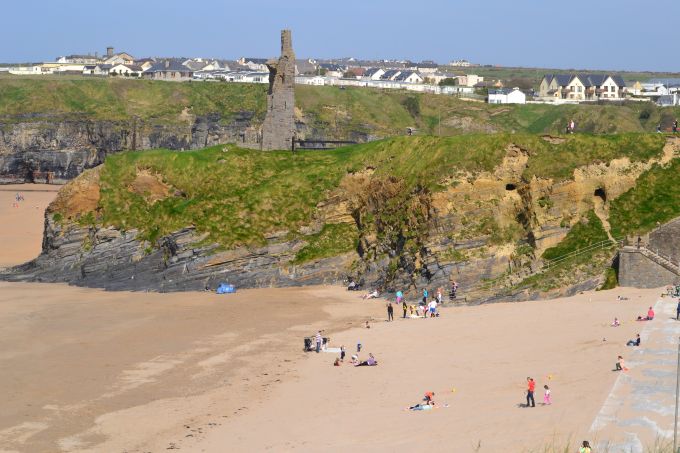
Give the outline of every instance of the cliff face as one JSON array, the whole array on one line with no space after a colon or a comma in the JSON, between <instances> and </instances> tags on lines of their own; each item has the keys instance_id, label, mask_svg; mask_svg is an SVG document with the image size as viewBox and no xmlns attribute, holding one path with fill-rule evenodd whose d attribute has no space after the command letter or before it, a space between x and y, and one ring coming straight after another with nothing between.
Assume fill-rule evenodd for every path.
<instances>
[{"instance_id":1,"label":"cliff face","mask_svg":"<svg viewBox=\"0 0 680 453\"><path fill-rule=\"evenodd\" d=\"M501 163L493 170L473 174L461 171L440 182L440 189L434 193L420 186L409 186L397 177L376 174L370 167L346 174L336 189L330 191L318 205L312 223L297 232L281 231L268 235L264 245L223 250L191 227L181 229L150 242L135 229L124 230L98 225L83 217L98 210L100 196L99 169L90 170L64 187L46 215L43 253L34 261L5 272L2 279L58 282L105 288L166 291L213 289L219 282L227 281L241 287L283 286L339 282L352 275L362 279L367 287L395 288L446 287L456 280L468 296L476 300L494 300L501 290L529 275L539 266L541 252L564 239L571 227L582 221L586 213L595 209L607 229L608 202L635 185L637 177L656 162L666 162L678 156L678 142L672 139L664 149L663 155L643 162L621 158L575 168L571 179L559 180L524 176L530 159L529 151L510 144ZM296 255L328 224L347 224L358 231L358 244L355 251L299 264ZM594 288L599 282L598 278L575 271L556 294ZM538 292L518 291L509 296L518 298L538 297ZM609 257L604 256L595 264L606 267ZM140 173L135 181L149 179L149 175ZM153 191L146 188L144 192L150 197ZM66 212L71 220L60 216Z\"/></svg>"},{"instance_id":2,"label":"cliff face","mask_svg":"<svg viewBox=\"0 0 680 453\"><path fill-rule=\"evenodd\" d=\"M253 113L239 112L225 121L217 114L200 117L184 116L184 121L173 124L155 124L151 122L138 120L126 121L98 121L87 119L63 119L47 116L33 117L24 121L0 122L0 183L33 181L35 172L53 172L55 183L62 183L74 178L84 170L102 164L107 154L125 150L140 150L158 148L181 149L196 149L223 143L237 143L247 146L257 141L257 134L253 126Z\"/></svg>"}]
</instances>

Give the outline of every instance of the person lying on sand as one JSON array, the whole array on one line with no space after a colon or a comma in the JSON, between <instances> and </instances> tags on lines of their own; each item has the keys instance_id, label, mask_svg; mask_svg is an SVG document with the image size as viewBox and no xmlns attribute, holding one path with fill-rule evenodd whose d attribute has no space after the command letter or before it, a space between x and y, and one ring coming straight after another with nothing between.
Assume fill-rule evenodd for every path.
<instances>
[{"instance_id":1,"label":"person lying on sand","mask_svg":"<svg viewBox=\"0 0 680 453\"><path fill-rule=\"evenodd\" d=\"M429 410L434 408L434 403L432 404L418 404L409 407L409 410L418 411L425 410Z\"/></svg>"},{"instance_id":2,"label":"person lying on sand","mask_svg":"<svg viewBox=\"0 0 680 453\"><path fill-rule=\"evenodd\" d=\"M641 339L639 334L637 334L636 337L636 339L632 340L630 340L627 342L627 346L640 346Z\"/></svg>"},{"instance_id":3,"label":"person lying on sand","mask_svg":"<svg viewBox=\"0 0 680 453\"><path fill-rule=\"evenodd\" d=\"M616 327L620 326L620 322L616 316L612 324L611 323L611 327Z\"/></svg>"},{"instance_id":4,"label":"person lying on sand","mask_svg":"<svg viewBox=\"0 0 680 453\"><path fill-rule=\"evenodd\" d=\"M653 308L650 306L646 317L638 316L637 321L650 321L654 319L655 314Z\"/></svg>"},{"instance_id":5,"label":"person lying on sand","mask_svg":"<svg viewBox=\"0 0 680 453\"><path fill-rule=\"evenodd\" d=\"M366 361L362 361L357 364L354 365L356 366L377 366L378 362L376 361L374 356L370 353L369 352L369 357Z\"/></svg>"},{"instance_id":6,"label":"person lying on sand","mask_svg":"<svg viewBox=\"0 0 680 453\"><path fill-rule=\"evenodd\" d=\"M369 299L378 298L379 296L378 290L377 289L373 291L363 296L361 296L365 299Z\"/></svg>"}]
</instances>

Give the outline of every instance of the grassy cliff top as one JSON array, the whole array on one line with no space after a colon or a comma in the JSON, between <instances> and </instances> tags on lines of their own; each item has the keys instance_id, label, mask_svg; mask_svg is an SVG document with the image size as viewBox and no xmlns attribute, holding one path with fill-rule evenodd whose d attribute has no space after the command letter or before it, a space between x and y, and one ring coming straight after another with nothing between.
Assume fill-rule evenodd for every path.
<instances>
[{"instance_id":1,"label":"grassy cliff top","mask_svg":"<svg viewBox=\"0 0 680 453\"><path fill-rule=\"evenodd\" d=\"M449 135L474 132L506 132L557 133L563 131L568 121L574 118L579 132L597 133L652 132L660 122L664 129L669 129L673 119L680 116L680 108L660 108L650 103L631 102L624 105L493 105L462 100L452 96L426 94L394 90L306 86L298 85L296 89L296 105L302 115L300 119L310 126L324 131L329 137L349 138L354 131L384 137L404 134L406 127L416 127L420 133ZM48 115L80 117L99 120L128 120L133 118L162 123L186 122L186 114L199 116L218 112L226 121L239 112L246 111L254 114L256 123L262 120L266 103L266 85L254 84L193 82L183 83L117 78L92 78L72 76L5 76L0 76L0 122L40 120Z\"/></svg>"},{"instance_id":2,"label":"grassy cliff top","mask_svg":"<svg viewBox=\"0 0 680 453\"><path fill-rule=\"evenodd\" d=\"M529 153L529 165L523 178L540 177L558 179L569 179L576 167L599 161L606 162L614 158L626 156L635 162L660 156L666 139L658 134L626 134L614 136L575 135L563 137L565 141L559 144L551 143L538 136L522 134L481 134L439 138L426 136L402 137L343 148L334 151L264 152L219 146L202 150L181 152L164 150L119 153L109 156L100 170L100 199L97 209L80 218L80 222L104 224L126 229L139 228L145 237L152 239L190 225L224 247L262 244L267 236L282 231L292 234L311 222L318 203L327 198L329 191L336 188L347 174L372 169L374 177L394 177L404 182L409 191L421 186L437 192L443 180L461 171L475 173L492 170L501 163L510 144L518 145ZM68 218L70 213L56 211L61 218Z\"/></svg>"}]
</instances>

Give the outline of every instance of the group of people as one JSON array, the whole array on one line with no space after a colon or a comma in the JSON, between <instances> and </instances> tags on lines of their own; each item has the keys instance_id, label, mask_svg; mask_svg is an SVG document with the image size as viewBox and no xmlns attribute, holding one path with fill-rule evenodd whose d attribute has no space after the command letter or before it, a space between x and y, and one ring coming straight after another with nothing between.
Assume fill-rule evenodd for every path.
<instances>
[{"instance_id":1,"label":"group of people","mask_svg":"<svg viewBox=\"0 0 680 453\"><path fill-rule=\"evenodd\" d=\"M369 353L367 359L363 361L359 359L359 355L362 346L359 341L357 344L357 352L351 356L351 360L349 363L354 366L377 366L378 363L373 354ZM341 345L340 350L340 356L336 358L334 362L334 366L339 366L344 363L346 355L346 350L344 345Z\"/></svg>"},{"instance_id":2,"label":"group of people","mask_svg":"<svg viewBox=\"0 0 680 453\"><path fill-rule=\"evenodd\" d=\"M535 400L534 395L536 383L534 379L530 377L527 377L527 383L526 404L527 405L523 407L535 407ZM547 383L544 387L544 405L552 405L551 395L551 391Z\"/></svg>"}]
</instances>

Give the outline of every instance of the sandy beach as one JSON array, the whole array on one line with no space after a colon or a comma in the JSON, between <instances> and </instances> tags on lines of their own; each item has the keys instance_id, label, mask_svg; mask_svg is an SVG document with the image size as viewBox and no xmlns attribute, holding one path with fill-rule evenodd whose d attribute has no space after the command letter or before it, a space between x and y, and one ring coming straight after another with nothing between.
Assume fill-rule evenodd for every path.
<instances>
[{"instance_id":1,"label":"sandy beach","mask_svg":"<svg viewBox=\"0 0 680 453\"><path fill-rule=\"evenodd\" d=\"M243 290L229 296L206 293L169 294L110 292L51 284L0 283L0 385L7 393L0 416L0 452L157 452L175 450L194 452L309 451L438 451L483 452L562 451L586 438L594 444L621 445L632 437L644 448L653 445L659 432L667 434L668 360L659 360L675 349L668 339L676 334L675 300L659 298L661 290L618 289L555 300L442 308L439 319L400 319L401 310L395 309L395 322L386 322L384 300L364 301L353 292L334 287ZM362 342L361 359L373 352L380 364L375 367L332 366L337 353L303 353L303 337L324 328L333 348L345 344L349 357ZM25 232L42 229L41 208L15 211L11 222L1 222L0 239L5 244L22 227ZM657 426L634 423L647 408L645 399L627 404L644 378L664 396L643 415ZM26 243L2 258L8 265L34 257L40 250L40 235L26 233ZM420 402L425 391L434 391L438 409L424 412L406 411L407 406ZM536 379L536 408L524 408L527 375ZM627 373L612 372L618 354L624 355L631 369ZM635 322L652 304L661 315L651 322ZM624 344L641 331L644 345L638 351ZM542 406L544 384L552 389L553 405ZM615 315L624 323L618 328L609 327ZM8 208L3 197L0 213L5 220ZM666 368L650 375L655 366ZM362 325L371 319L370 330Z\"/></svg>"},{"instance_id":2,"label":"sandy beach","mask_svg":"<svg viewBox=\"0 0 680 453\"><path fill-rule=\"evenodd\" d=\"M42 237L44 222L44 212L49 203L54 200L57 192L61 186L41 184L13 184L11 185L0 185L0 218L2 222L0 229L0 268L20 264L36 257L41 252ZM23 196L24 200L13 206L17 192Z\"/></svg>"}]
</instances>

